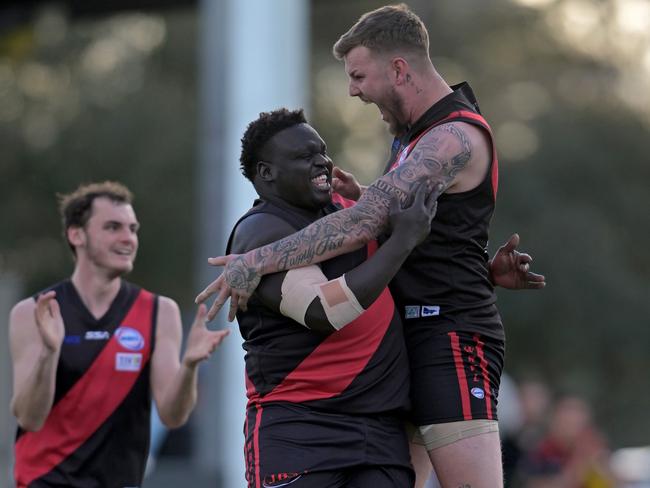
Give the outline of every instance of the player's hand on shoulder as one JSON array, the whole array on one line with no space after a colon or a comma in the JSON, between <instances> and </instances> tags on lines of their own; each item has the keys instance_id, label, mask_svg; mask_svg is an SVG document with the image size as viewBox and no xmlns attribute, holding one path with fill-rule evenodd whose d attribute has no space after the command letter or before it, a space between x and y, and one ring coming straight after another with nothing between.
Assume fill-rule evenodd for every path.
<instances>
[{"instance_id":1,"label":"player's hand on shoulder","mask_svg":"<svg viewBox=\"0 0 650 488\"><path fill-rule=\"evenodd\" d=\"M360 197L362 192L362 188L353 174L345 171L335 166L332 173L332 188L334 192L349 200L357 201Z\"/></svg>"},{"instance_id":2,"label":"player's hand on shoulder","mask_svg":"<svg viewBox=\"0 0 650 488\"><path fill-rule=\"evenodd\" d=\"M189 368L196 367L200 362L209 358L214 351L222 342L229 333L229 329L215 330L208 329L206 324L207 320L207 306L201 303L198 308L194 321L190 329L183 358L183 363Z\"/></svg>"},{"instance_id":3,"label":"player's hand on shoulder","mask_svg":"<svg viewBox=\"0 0 650 488\"><path fill-rule=\"evenodd\" d=\"M55 291L49 291L38 296L34 310L34 316L37 329L43 342L44 347L50 352L56 352L60 350L65 334L65 329Z\"/></svg>"},{"instance_id":4,"label":"player's hand on shoulder","mask_svg":"<svg viewBox=\"0 0 650 488\"><path fill-rule=\"evenodd\" d=\"M415 190L414 197L410 205L405 205L400 202L399 198L395 193L392 197L390 203L389 218L392 238L399 239L403 244L409 248L413 248L424 240L430 231L431 222L435 215L437 206L437 192L430 191L426 183L420 183Z\"/></svg>"}]
</instances>

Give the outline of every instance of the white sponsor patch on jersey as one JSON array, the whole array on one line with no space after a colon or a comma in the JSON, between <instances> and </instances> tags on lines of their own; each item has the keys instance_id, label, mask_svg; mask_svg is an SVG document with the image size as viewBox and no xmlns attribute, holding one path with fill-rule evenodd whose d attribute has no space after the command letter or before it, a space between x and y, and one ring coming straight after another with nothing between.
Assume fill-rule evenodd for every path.
<instances>
[{"instance_id":1,"label":"white sponsor patch on jersey","mask_svg":"<svg viewBox=\"0 0 650 488\"><path fill-rule=\"evenodd\" d=\"M145 341L143 336L139 331L135 329L130 327L122 326L117 329L114 333L120 345L126 349L133 351L139 351L143 349L145 345Z\"/></svg>"},{"instance_id":2,"label":"white sponsor patch on jersey","mask_svg":"<svg viewBox=\"0 0 650 488\"><path fill-rule=\"evenodd\" d=\"M92 340L107 340L111 337L108 331L87 331L85 334L84 338L89 341Z\"/></svg>"},{"instance_id":3,"label":"white sponsor patch on jersey","mask_svg":"<svg viewBox=\"0 0 650 488\"><path fill-rule=\"evenodd\" d=\"M423 317L438 316L440 313L440 307L438 306L426 305L422 305L421 312L421 316Z\"/></svg>"},{"instance_id":4,"label":"white sponsor patch on jersey","mask_svg":"<svg viewBox=\"0 0 650 488\"><path fill-rule=\"evenodd\" d=\"M142 353L129 353L117 352L116 357L115 367L116 371L124 371L135 372L140 371L142 364Z\"/></svg>"},{"instance_id":5,"label":"white sponsor patch on jersey","mask_svg":"<svg viewBox=\"0 0 650 488\"><path fill-rule=\"evenodd\" d=\"M413 306L405 306L405 319L410 319L419 318L420 316L420 306L416 305L415 306L411 305Z\"/></svg>"}]
</instances>

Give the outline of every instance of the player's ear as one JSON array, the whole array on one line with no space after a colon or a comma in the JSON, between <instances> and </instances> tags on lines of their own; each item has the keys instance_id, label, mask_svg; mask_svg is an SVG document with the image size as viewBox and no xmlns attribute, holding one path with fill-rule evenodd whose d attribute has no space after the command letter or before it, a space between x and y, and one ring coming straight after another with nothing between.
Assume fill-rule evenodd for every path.
<instances>
[{"instance_id":1,"label":"player's ear","mask_svg":"<svg viewBox=\"0 0 650 488\"><path fill-rule=\"evenodd\" d=\"M75 226L71 226L66 229L66 236L68 241L71 245L75 247L82 246L85 242L85 233L83 227Z\"/></svg>"},{"instance_id":2,"label":"player's ear","mask_svg":"<svg viewBox=\"0 0 650 488\"><path fill-rule=\"evenodd\" d=\"M269 182L274 180L276 176L276 173L274 165L268 162L264 161L258 161L256 168L257 174L259 178L263 181Z\"/></svg>"},{"instance_id":3,"label":"player's ear","mask_svg":"<svg viewBox=\"0 0 650 488\"><path fill-rule=\"evenodd\" d=\"M408 62L402 57L393 57L390 62L391 70L394 77L394 80L397 85L403 85L410 81L409 68Z\"/></svg>"}]
</instances>

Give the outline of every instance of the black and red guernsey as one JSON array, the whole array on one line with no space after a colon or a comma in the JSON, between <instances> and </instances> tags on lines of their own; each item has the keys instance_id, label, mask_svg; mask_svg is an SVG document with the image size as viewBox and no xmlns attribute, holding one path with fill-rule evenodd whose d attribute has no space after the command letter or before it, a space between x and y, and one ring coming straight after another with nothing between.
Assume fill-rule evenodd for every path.
<instances>
[{"instance_id":1,"label":"black and red guernsey","mask_svg":"<svg viewBox=\"0 0 650 488\"><path fill-rule=\"evenodd\" d=\"M153 351L157 296L123 280L119 292L105 315L96 320L85 306L71 281L65 280L48 289L55 290L65 326L65 336L57 368L54 404L41 430L30 433L18 428L16 443L15 479L18 488L29 487L139 487L142 481L149 446L151 397L150 386L150 358Z\"/></svg>"},{"instance_id":2,"label":"black and red guernsey","mask_svg":"<svg viewBox=\"0 0 650 488\"><path fill-rule=\"evenodd\" d=\"M442 333L461 330L503 337L503 327L495 305L496 296L488 274L488 228L495 206L498 183L498 163L490 127L480 113L474 94L466 82L452 87L453 92L430 107L402 138L395 140L386 172L398 166L414 148L421 137L434 127L449 122L462 122L472 124L484 130L492 146L492 157L489 169L483 181L474 189L459 193L445 193L439 197L436 215L432 222L429 237L415 248L389 286L407 329L416 324L435 323L436 331Z\"/></svg>"},{"instance_id":3,"label":"black and red guernsey","mask_svg":"<svg viewBox=\"0 0 650 488\"><path fill-rule=\"evenodd\" d=\"M299 403L317 410L357 415L404 412L408 407L408 363L400 319L389 292L386 288L377 300L358 318L340 330L328 336L313 332L302 325L264 306L254 294L250 299L247 313L239 312L237 316L244 343L249 406L277 402ZM361 264L376 247L375 242L367 247L320 263L322 271L330 280ZM255 206L238 223L252 214L269 213L281 218L298 230L313 222L289 207L280 207L265 201L257 201ZM324 215L339 209L334 204L324 209Z\"/></svg>"}]
</instances>

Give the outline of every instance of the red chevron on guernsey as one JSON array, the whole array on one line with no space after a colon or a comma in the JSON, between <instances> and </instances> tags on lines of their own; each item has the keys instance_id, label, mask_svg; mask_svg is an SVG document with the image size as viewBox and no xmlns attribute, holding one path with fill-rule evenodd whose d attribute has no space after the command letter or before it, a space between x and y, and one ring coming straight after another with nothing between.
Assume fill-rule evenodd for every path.
<instances>
[{"instance_id":1,"label":"red chevron on guernsey","mask_svg":"<svg viewBox=\"0 0 650 488\"><path fill-rule=\"evenodd\" d=\"M262 397L255 390L251 382L247 380L249 404L257 404L275 401L303 402L334 397L344 391L366 366L385 335L394 314L394 304L387 287L372 305L358 318L327 338L270 392ZM377 248L376 242L372 241L368 246L368 252L370 256ZM336 361L331 360L336 356Z\"/></svg>"}]
</instances>

